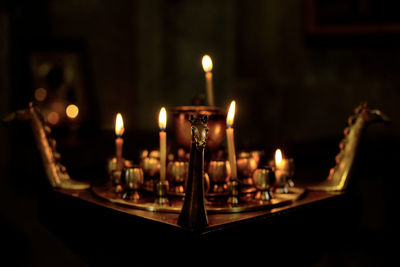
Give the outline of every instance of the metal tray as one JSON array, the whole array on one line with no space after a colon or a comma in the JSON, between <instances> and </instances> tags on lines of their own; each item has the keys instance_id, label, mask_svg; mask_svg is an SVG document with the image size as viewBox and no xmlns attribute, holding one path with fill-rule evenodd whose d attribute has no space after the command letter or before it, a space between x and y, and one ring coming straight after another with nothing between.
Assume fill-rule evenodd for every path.
<instances>
[{"instance_id":1,"label":"metal tray","mask_svg":"<svg viewBox=\"0 0 400 267\"><path fill-rule=\"evenodd\" d=\"M274 193L272 199L268 201L261 201L254 198L254 193L246 194L241 196L239 204L234 206L227 203L227 197L206 197L206 209L208 213L233 213L253 211L271 209L287 205L305 196L307 192L306 189L293 187L289 189L289 192L285 194L280 194ZM108 182L100 185L92 185L91 189L94 195L110 202L126 206L137 209L158 212L180 213L183 203L184 197L180 196L169 196L169 205L160 205L154 202L154 195L150 192L144 190L140 191L140 199L136 201L123 199L121 194L114 193L111 183Z\"/></svg>"}]
</instances>

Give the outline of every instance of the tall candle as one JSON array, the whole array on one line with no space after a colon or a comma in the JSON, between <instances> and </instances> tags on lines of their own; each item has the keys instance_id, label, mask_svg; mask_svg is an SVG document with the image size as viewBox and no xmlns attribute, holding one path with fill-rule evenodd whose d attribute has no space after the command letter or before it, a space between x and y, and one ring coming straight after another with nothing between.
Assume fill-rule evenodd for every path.
<instances>
[{"instance_id":1,"label":"tall candle","mask_svg":"<svg viewBox=\"0 0 400 267\"><path fill-rule=\"evenodd\" d=\"M233 124L235 112L235 108L236 102L232 101L229 109L226 121L227 125L226 133L227 137L228 151L228 157L231 168L231 179L236 181L237 177L236 155L235 153L234 134Z\"/></svg>"},{"instance_id":2,"label":"tall candle","mask_svg":"<svg viewBox=\"0 0 400 267\"><path fill-rule=\"evenodd\" d=\"M207 95L208 103L210 106L214 106L215 105L214 100L213 88L212 77L213 76L212 73L213 64L211 59L210 56L206 55L202 58L203 71L204 70L205 71L206 85Z\"/></svg>"},{"instance_id":3,"label":"tall candle","mask_svg":"<svg viewBox=\"0 0 400 267\"><path fill-rule=\"evenodd\" d=\"M124 126L122 117L120 113L118 113L116 117L115 130L116 137L115 142L116 152L117 166L117 170L122 170L123 168L123 159L122 155L123 141L124 143L122 136L124 132Z\"/></svg>"},{"instance_id":4,"label":"tall candle","mask_svg":"<svg viewBox=\"0 0 400 267\"><path fill-rule=\"evenodd\" d=\"M159 113L159 125L160 131L159 135L160 139L160 180L163 181L166 179L166 159L167 155L166 150L166 121L167 123L166 108L162 107Z\"/></svg>"}]
</instances>

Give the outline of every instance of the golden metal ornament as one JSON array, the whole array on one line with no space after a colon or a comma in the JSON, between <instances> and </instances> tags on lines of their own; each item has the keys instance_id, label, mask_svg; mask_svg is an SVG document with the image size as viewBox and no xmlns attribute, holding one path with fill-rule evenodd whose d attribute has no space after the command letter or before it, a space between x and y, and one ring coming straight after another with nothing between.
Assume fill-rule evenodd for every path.
<instances>
[{"instance_id":1,"label":"golden metal ornament","mask_svg":"<svg viewBox=\"0 0 400 267\"><path fill-rule=\"evenodd\" d=\"M51 129L44 125L41 115L32 104L34 103L29 103L29 108L27 109L17 111L4 118L3 121L8 122L16 119L21 120L28 120L30 121L36 144L39 151L46 175L52 187L65 189L82 190L90 187L90 183L75 180L71 179L65 167L59 162L60 154L55 149L56 144L55 140L49 137L47 133L50 133Z\"/></svg>"},{"instance_id":2,"label":"golden metal ornament","mask_svg":"<svg viewBox=\"0 0 400 267\"><path fill-rule=\"evenodd\" d=\"M366 126L373 123L383 123L388 124L390 123L390 119L380 111L376 109L369 109L366 103L359 106L355 109L355 114L348 119L348 126L344 131L344 137L339 144L340 151L335 158L336 164L330 171L327 179L319 184L308 186L308 189L312 190L331 191L344 191L347 187L354 163L362 133Z\"/></svg>"}]
</instances>

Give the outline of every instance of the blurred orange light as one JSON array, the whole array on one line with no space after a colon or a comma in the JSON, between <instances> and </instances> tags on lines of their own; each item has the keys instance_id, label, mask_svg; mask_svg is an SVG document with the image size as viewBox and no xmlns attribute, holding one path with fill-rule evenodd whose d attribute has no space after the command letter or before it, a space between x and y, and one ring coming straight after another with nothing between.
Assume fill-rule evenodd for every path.
<instances>
[{"instance_id":1,"label":"blurred orange light","mask_svg":"<svg viewBox=\"0 0 400 267\"><path fill-rule=\"evenodd\" d=\"M58 113L53 111L51 112L47 115L47 118L48 122L54 125L58 123L60 119L60 117Z\"/></svg>"},{"instance_id":2,"label":"blurred orange light","mask_svg":"<svg viewBox=\"0 0 400 267\"><path fill-rule=\"evenodd\" d=\"M37 88L34 93L34 96L37 101L41 101L40 102L45 100L47 96L47 90L44 88Z\"/></svg>"},{"instance_id":3,"label":"blurred orange light","mask_svg":"<svg viewBox=\"0 0 400 267\"><path fill-rule=\"evenodd\" d=\"M67 106L66 110L66 114L69 118L73 119L77 117L79 113L79 109L78 106L74 105L75 104L71 104Z\"/></svg>"}]
</instances>

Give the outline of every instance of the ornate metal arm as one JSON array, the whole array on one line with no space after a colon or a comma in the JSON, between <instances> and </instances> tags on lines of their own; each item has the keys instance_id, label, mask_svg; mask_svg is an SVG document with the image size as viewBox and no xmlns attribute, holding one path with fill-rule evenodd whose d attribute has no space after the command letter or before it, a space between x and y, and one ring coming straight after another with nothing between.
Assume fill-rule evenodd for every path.
<instances>
[{"instance_id":1,"label":"ornate metal arm","mask_svg":"<svg viewBox=\"0 0 400 267\"><path fill-rule=\"evenodd\" d=\"M390 118L385 115L380 111L376 109L372 110L368 108L366 103L359 105L355 110L355 114L348 119L348 127L345 128L344 133L344 137L339 144L340 151L335 158L336 164L330 171L327 179L319 184L307 187L311 190L332 191L344 191L347 187L357 152L362 133L366 126L373 123L381 123L390 124Z\"/></svg>"},{"instance_id":2,"label":"ornate metal arm","mask_svg":"<svg viewBox=\"0 0 400 267\"><path fill-rule=\"evenodd\" d=\"M29 109L19 110L7 116L3 120L3 122L9 122L15 120L29 120L31 124L37 147L39 151L46 175L52 187L56 188L80 190L90 188L90 183L78 181L71 179L65 167L60 162L60 154L56 150L56 141L49 136L51 129L44 125L43 119L39 111L38 112L31 102L29 105Z\"/></svg>"}]
</instances>

